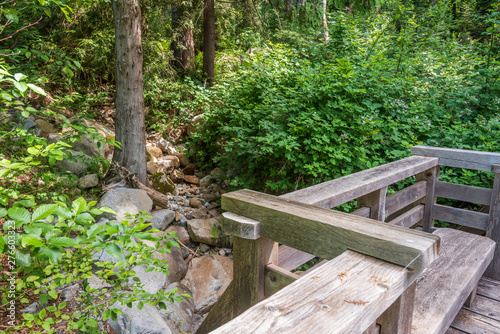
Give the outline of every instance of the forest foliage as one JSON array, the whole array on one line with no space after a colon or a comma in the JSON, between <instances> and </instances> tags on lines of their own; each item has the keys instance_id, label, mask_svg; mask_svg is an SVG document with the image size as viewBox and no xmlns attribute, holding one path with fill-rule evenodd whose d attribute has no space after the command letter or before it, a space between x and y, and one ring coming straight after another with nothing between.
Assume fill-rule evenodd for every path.
<instances>
[{"instance_id":1,"label":"forest foliage","mask_svg":"<svg viewBox=\"0 0 500 334\"><path fill-rule=\"evenodd\" d=\"M391 0L362 1L328 0L325 13L320 0L303 1L245 0L237 2L216 2L216 44L215 85L210 88L203 70L203 0L141 2L143 15L144 91L148 129L187 143L194 161L202 168L221 166L232 173L231 186L282 193L406 157L414 144L499 152L500 134L500 5L492 0L414 1ZM85 135L95 139L99 145L120 145L87 126L84 119L100 119L102 106L113 104L115 77L113 15L110 0L7 0L0 10L0 141L0 220L11 219L22 232L16 238L17 260L24 265L24 273L16 282L17 299L22 304L27 301L21 290L37 291L46 300L53 299L55 288L89 274L89 249L107 249L121 255L111 244L120 243L124 247L136 247L141 259L129 257L115 265L129 270L132 264L147 262L148 247L130 244L130 236L152 240L152 236L139 232L145 217L138 216L121 223L89 228L98 212L93 201L85 201L70 185L75 176L60 173L55 167L57 161L67 159L72 143ZM25 316L23 327L43 324L49 332L54 318L68 320L68 328L89 331L96 326L95 320L116 317L110 303L106 312L89 307L89 296L96 291L88 291L81 301L86 317L75 314L71 321L56 307L49 310L50 315ZM55 142L37 136L20 126L31 113L55 118L65 136ZM192 30L195 70L185 71L177 66L172 45L187 26ZM444 181L457 180L465 184L489 186L491 181L489 174L451 170L441 176ZM185 128L196 115L202 115L202 122L194 135L186 136ZM139 290L136 295L160 304L165 300L174 301L174 295L148 296ZM179 21L172 21L172 5L190 12ZM96 172L103 174L110 165L106 159L92 161ZM0 247L8 252L10 243L5 223ZM135 297L113 295L113 301L131 303ZM49 277L55 277L54 285L45 293L39 287L49 283ZM40 104L40 97L48 94L51 105ZM101 273L105 279L115 267L105 267ZM128 273L115 282L116 288L132 274ZM81 266L73 267L74 256L81 258ZM63 110L70 110L76 117L65 117ZM67 251L71 246L78 249L72 256ZM326 14L326 32L322 22L322 14Z\"/></svg>"}]
</instances>

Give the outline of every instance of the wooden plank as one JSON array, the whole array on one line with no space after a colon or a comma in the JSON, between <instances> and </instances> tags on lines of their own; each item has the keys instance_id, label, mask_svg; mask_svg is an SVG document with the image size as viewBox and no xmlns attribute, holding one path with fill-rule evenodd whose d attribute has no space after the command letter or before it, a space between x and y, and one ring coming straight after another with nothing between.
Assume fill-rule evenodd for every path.
<instances>
[{"instance_id":1,"label":"wooden plank","mask_svg":"<svg viewBox=\"0 0 500 334\"><path fill-rule=\"evenodd\" d=\"M419 231L410 230L369 219L284 199L274 196L247 190L240 190L235 192L227 193L222 196L222 209L257 220L261 225L261 236L326 259L331 259L349 249L397 264L415 269L425 267L437 257L439 245L439 238Z\"/></svg>"},{"instance_id":2,"label":"wooden plank","mask_svg":"<svg viewBox=\"0 0 500 334\"><path fill-rule=\"evenodd\" d=\"M500 282L491 279L485 278L484 277L479 281L478 285L478 289L477 293L482 296L489 297L487 298L493 299L500 302Z\"/></svg>"},{"instance_id":3,"label":"wooden plank","mask_svg":"<svg viewBox=\"0 0 500 334\"><path fill-rule=\"evenodd\" d=\"M279 248L278 262L278 266L284 269L289 271L294 269L303 264L309 261L315 257L315 255L301 251L285 245L281 245Z\"/></svg>"},{"instance_id":4,"label":"wooden plank","mask_svg":"<svg viewBox=\"0 0 500 334\"><path fill-rule=\"evenodd\" d=\"M494 173L500 173L500 165L498 164L493 164L491 170Z\"/></svg>"},{"instance_id":5,"label":"wooden plank","mask_svg":"<svg viewBox=\"0 0 500 334\"><path fill-rule=\"evenodd\" d=\"M390 221L389 224L400 226L408 228L411 227L416 224L423 219L425 206L421 204L411 209L400 216Z\"/></svg>"},{"instance_id":6,"label":"wooden plank","mask_svg":"<svg viewBox=\"0 0 500 334\"><path fill-rule=\"evenodd\" d=\"M456 317L451 326L456 329L461 330L467 333L490 333L494 334L496 333L500 333L500 322L494 320L476 313L465 310L460 310Z\"/></svg>"},{"instance_id":7,"label":"wooden plank","mask_svg":"<svg viewBox=\"0 0 500 334\"><path fill-rule=\"evenodd\" d=\"M213 334L281 333L279 334L314 333L361 333L372 325L375 321L405 290L413 282L409 278L410 272L392 264L351 251L347 251L323 266L297 280L269 298L263 301L237 318L214 331Z\"/></svg>"},{"instance_id":8,"label":"wooden plank","mask_svg":"<svg viewBox=\"0 0 500 334\"><path fill-rule=\"evenodd\" d=\"M221 222L222 228L226 234L230 235L237 236L244 239L256 240L260 238L260 223L252 219L244 217L243 216L228 212L222 213L223 218Z\"/></svg>"},{"instance_id":9,"label":"wooden plank","mask_svg":"<svg viewBox=\"0 0 500 334\"><path fill-rule=\"evenodd\" d=\"M475 300L476 300L477 292L477 285L470 294L466 300L464 304L464 307L471 307Z\"/></svg>"},{"instance_id":10,"label":"wooden plank","mask_svg":"<svg viewBox=\"0 0 500 334\"><path fill-rule=\"evenodd\" d=\"M492 262L486 271L485 276L492 278L496 280L500 280L500 173L496 173L494 178L494 182L493 186L491 199L490 210L487 226L486 232L486 236L490 238L495 241L498 245Z\"/></svg>"},{"instance_id":11,"label":"wooden plank","mask_svg":"<svg viewBox=\"0 0 500 334\"><path fill-rule=\"evenodd\" d=\"M196 334L205 334L210 332L214 330L233 319L233 282L231 282L221 296L210 310L207 316L202 323L195 333Z\"/></svg>"},{"instance_id":12,"label":"wooden plank","mask_svg":"<svg viewBox=\"0 0 500 334\"><path fill-rule=\"evenodd\" d=\"M442 245L440 255L418 278L416 292L412 334L435 334L445 332L466 300L469 295L475 287L492 258L495 245L490 239L480 236L470 234L452 229L442 228L437 230L433 233L441 238Z\"/></svg>"},{"instance_id":13,"label":"wooden plank","mask_svg":"<svg viewBox=\"0 0 500 334\"><path fill-rule=\"evenodd\" d=\"M265 266L265 297L269 297L273 295L282 289L296 280L301 277L274 264L270 264Z\"/></svg>"},{"instance_id":14,"label":"wooden plank","mask_svg":"<svg viewBox=\"0 0 500 334\"><path fill-rule=\"evenodd\" d=\"M380 334L410 334L412 330L412 324L414 304L416 284L414 283L409 287L408 287L402 295L385 311L377 321L380 325Z\"/></svg>"},{"instance_id":15,"label":"wooden plank","mask_svg":"<svg viewBox=\"0 0 500 334\"><path fill-rule=\"evenodd\" d=\"M233 240L233 315L236 317L255 304L264 299L265 283L265 265L272 263L276 261L277 247L277 243L267 239L263 238L256 240L250 240L244 239L234 236Z\"/></svg>"},{"instance_id":16,"label":"wooden plank","mask_svg":"<svg viewBox=\"0 0 500 334\"><path fill-rule=\"evenodd\" d=\"M370 217L371 210L370 207L361 207L351 213L350 214L367 218L371 218Z\"/></svg>"},{"instance_id":17,"label":"wooden plank","mask_svg":"<svg viewBox=\"0 0 500 334\"><path fill-rule=\"evenodd\" d=\"M366 207L370 207L370 216L369 218L380 221L384 221L386 216L385 211L386 196L387 192L387 187L382 188L375 191L365 195L358 198L357 202L358 208Z\"/></svg>"},{"instance_id":18,"label":"wooden plank","mask_svg":"<svg viewBox=\"0 0 500 334\"><path fill-rule=\"evenodd\" d=\"M477 229L486 230L488 222L488 214L483 213L464 209L455 208L443 205L435 204L432 214L432 218L455 224L467 226L472 227Z\"/></svg>"},{"instance_id":19,"label":"wooden plank","mask_svg":"<svg viewBox=\"0 0 500 334\"><path fill-rule=\"evenodd\" d=\"M421 199L421 203L425 205L424 212L424 216L422 222L423 231L430 232L434 225L434 221L432 217L436 201L435 190L435 184L438 180L439 176L439 166L436 166L416 176L416 181L426 181L426 195L422 201Z\"/></svg>"},{"instance_id":20,"label":"wooden plank","mask_svg":"<svg viewBox=\"0 0 500 334\"><path fill-rule=\"evenodd\" d=\"M499 301L478 295L474 301L471 306L463 306L465 310L477 313L500 322L500 301Z\"/></svg>"},{"instance_id":21,"label":"wooden plank","mask_svg":"<svg viewBox=\"0 0 500 334\"><path fill-rule=\"evenodd\" d=\"M500 154L498 153L476 151L468 150L435 147L421 146L413 146L410 152L415 155L422 156L438 157L440 165L445 166L462 168L478 170L491 171L493 164L500 164Z\"/></svg>"},{"instance_id":22,"label":"wooden plank","mask_svg":"<svg viewBox=\"0 0 500 334\"><path fill-rule=\"evenodd\" d=\"M380 325L379 325L375 322L367 329L361 334L380 334Z\"/></svg>"},{"instance_id":23,"label":"wooden plank","mask_svg":"<svg viewBox=\"0 0 500 334\"><path fill-rule=\"evenodd\" d=\"M445 333L446 334L470 334L465 332L464 332L460 330L450 327Z\"/></svg>"},{"instance_id":24,"label":"wooden plank","mask_svg":"<svg viewBox=\"0 0 500 334\"><path fill-rule=\"evenodd\" d=\"M332 208L397 182L438 165L438 159L425 157L414 156L380 166L349 175L296 191L280 196L289 200L293 200L326 208Z\"/></svg>"},{"instance_id":25,"label":"wooden plank","mask_svg":"<svg viewBox=\"0 0 500 334\"><path fill-rule=\"evenodd\" d=\"M396 193L389 195L386 200L386 216L389 216L407 206L418 201L426 196L426 189L427 181L420 181L415 184L405 188L401 190Z\"/></svg>"},{"instance_id":26,"label":"wooden plank","mask_svg":"<svg viewBox=\"0 0 500 334\"><path fill-rule=\"evenodd\" d=\"M491 201L491 196L492 190L490 189L478 187L464 185L446 182L438 181L435 186L435 195L439 197L458 200L472 203L476 203L486 205L490 205Z\"/></svg>"}]
</instances>

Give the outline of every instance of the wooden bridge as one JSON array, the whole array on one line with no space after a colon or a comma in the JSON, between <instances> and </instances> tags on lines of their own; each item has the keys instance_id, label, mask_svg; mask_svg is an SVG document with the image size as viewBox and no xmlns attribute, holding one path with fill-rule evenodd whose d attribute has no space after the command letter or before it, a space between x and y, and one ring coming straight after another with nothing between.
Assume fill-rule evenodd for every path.
<instances>
[{"instance_id":1,"label":"wooden bridge","mask_svg":"<svg viewBox=\"0 0 500 334\"><path fill-rule=\"evenodd\" d=\"M452 149L415 146L411 149L414 156L300 190L278 197L247 190L224 194L222 201L224 230L233 236L234 279L203 322L197 333L224 333L235 334L258 333L368 333L422 333L500 333L500 251L494 244L500 242L500 154ZM458 167L495 173L493 190L438 181L440 167ZM438 197L480 204L487 210L473 211L435 204ZM300 276L289 271L315 257L325 259ZM331 209L357 198L358 209L351 214L342 213ZM413 180L411 185L387 197L388 186L405 179ZM464 229L434 228L434 219L461 225Z\"/></svg>"}]
</instances>

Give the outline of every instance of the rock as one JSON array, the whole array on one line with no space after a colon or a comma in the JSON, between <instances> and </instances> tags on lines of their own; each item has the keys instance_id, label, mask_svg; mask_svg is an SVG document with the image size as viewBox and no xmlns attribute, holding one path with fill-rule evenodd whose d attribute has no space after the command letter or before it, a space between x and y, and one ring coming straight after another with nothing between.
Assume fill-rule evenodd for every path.
<instances>
[{"instance_id":1,"label":"rock","mask_svg":"<svg viewBox=\"0 0 500 334\"><path fill-rule=\"evenodd\" d=\"M180 161L180 165L183 167L184 167L190 164L190 159L184 154L186 153L180 153L176 156L178 157Z\"/></svg>"},{"instance_id":2,"label":"rock","mask_svg":"<svg viewBox=\"0 0 500 334\"><path fill-rule=\"evenodd\" d=\"M181 253L182 253L184 259L186 260L189 256L191 253L190 249L182 247L181 249Z\"/></svg>"},{"instance_id":3,"label":"rock","mask_svg":"<svg viewBox=\"0 0 500 334\"><path fill-rule=\"evenodd\" d=\"M225 174L220 167L216 167L210 172L210 176L218 181L225 179Z\"/></svg>"},{"instance_id":4,"label":"rock","mask_svg":"<svg viewBox=\"0 0 500 334\"><path fill-rule=\"evenodd\" d=\"M47 136L47 140L49 144L55 143L59 141L62 137L60 134L56 133L49 133Z\"/></svg>"},{"instance_id":5,"label":"rock","mask_svg":"<svg viewBox=\"0 0 500 334\"><path fill-rule=\"evenodd\" d=\"M103 217L113 220L123 221L125 213L136 214L142 211L150 212L154 204L145 191L140 189L120 188L113 188L106 193L101 199L96 207L108 207L114 210L118 214L116 215L109 213L104 213L95 218L98 220Z\"/></svg>"},{"instance_id":6,"label":"rock","mask_svg":"<svg viewBox=\"0 0 500 334\"><path fill-rule=\"evenodd\" d=\"M173 334L179 334L184 333L189 330L192 325L193 321L192 320L195 313L195 307L193 299L185 297L182 302L169 303L165 303L168 308L159 310L159 311L163 318L170 328ZM172 291L177 287L178 291L177 295L185 294L192 295L192 293L187 287L180 283L176 282L169 285L166 289L168 291Z\"/></svg>"},{"instance_id":7,"label":"rock","mask_svg":"<svg viewBox=\"0 0 500 334\"><path fill-rule=\"evenodd\" d=\"M171 247L171 252L163 254L156 251L153 253L153 257L160 260L166 260L166 262L169 266L168 270L170 275L166 276L162 274L161 281L166 283L162 284L169 284L180 281L186 274L187 270L187 267L179 247ZM144 244L154 247L156 242L144 240ZM169 238L161 242L160 247L161 247L171 239ZM166 232L161 232L162 235L166 234ZM155 285L159 286L160 284ZM141 282L143 282L141 278Z\"/></svg>"},{"instance_id":8,"label":"rock","mask_svg":"<svg viewBox=\"0 0 500 334\"><path fill-rule=\"evenodd\" d=\"M184 180L189 183L194 184L198 184L199 182L199 181L198 177L197 177L193 175L185 175Z\"/></svg>"},{"instance_id":9,"label":"rock","mask_svg":"<svg viewBox=\"0 0 500 334\"><path fill-rule=\"evenodd\" d=\"M85 134L78 138L81 140L76 140L73 144L73 149L77 152L81 151L81 152L90 157L97 157L101 156L104 157L99 150L96 142Z\"/></svg>"},{"instance_id":10,"label":"rock","mask_svg":"<svg viewBox=\"0 0 500 334\"><path fill-rule=\"evenodd\" d=\"M27 118L22 117L22 118L19 125L18 123L18 127L22 126L24 130L29 130L32 128L36 127L36 123L35 122L32 118L34 117L30 116Z\"/></svg>"},{"instance_id":11,"label":"rock","mask_svg":"<svg viewBox=\"0 0 500 334\"><path fill-rule=\"evenodd\" d=\"M175 168L175 161L173 160L164 160L160 159L158 162L158 165L163 168L166 168L167 170Z\"/></svg>"},{"instance_id":12,"label":"rock","mask_svg":"<svg viewBox=\"0 0 500 334\"><path fill-rule=\"evenodd\" d=\"M172 145L173 146L168 146L167 149L167 153L170 155L178 156L178 154L180 154L174 146Z\"/></svg>"},{"instance_id":13,"label":"rock","mask_svg":"<svg viewBox=\"0 0 500 334\"><path fill-rule=\"evenodd\" d=\"M195 208L199 208L203 206L203 204L199 199L193 198L192 198L189 203L190 207Z\"/></svg>"},{"instance_id":14,"label":"rock","mask_svg":"<svg viewBox=\"0 0 500 334\"><path fill-rule=\"evenodd\" d=\"M180 166L180 162L178 157L169 155L167 156L162 156L160 159L161 161L170 160L173 162L175 168L179 168Z\"/></svg>"},{"instance_id":15,"label":"rock","mask_svg":"<svg viewBox=\"0 0 500 334\"><path fill-rule=\"evenodd\" d=\"M226 248L230 248L232 244L232 240L231 236L224 234L222 231L220 220L220 216L215 218L199 219L192 219L187 222L188 227L188 231L192 241L202 243L208 244L214 246Z\"/></svg>"},{"instance_id":16,"label":"rock","mask_svg":"<svg viewBox=\"0 0 500 334\"><path fill-rule=\"evenodd\" d=\"M159 138L161 139L156 143L157 147L158 147L165 153L167 153L167 148L173 145L170 142L163 138Z\"/></svg>"},{"instance_id":17,"label":"rock","mask_svg":"<svg viewBox=\"0 0 500 334\"><path fill-rule=\"evenodd\" d=\"M85 189L87 188L91 188L95 187L99 185L99 176L96 174L88 174L90 175L86 175L80 178L78 182L80 188Z\"/></svg>"},{"instance_id":18,"label":"rock","mask_svg":"<svg viewBox=\"0 0 500 334\"><path fill-rule=\"evenodd\" d=\"M66 151L70 155L67 159L61 160L56 162L55 166L59 169L64 171L68 171L80 177L87 173L90 166L89 161L92 159L84 154L82 155L71 150Z\"/></svg>"},{"instance_id":19,"label":"rock","mask_svg":"<svg viewBox=\"0 0 500 334\"><path fill-rule=\"evenodd\" d=\"M174 182L179 183L183 181L185 176L183 172L182 171L178 169L174 169L170 174L170 177Z\"/></svg>"},{"instance_id":20,"label":"rock","mask_svg":"<svg viewBox=\"0 0 500 334\"><path fill-rule=\"evenodd\" d=\"M190 242L190 237L188 232L185 227L179 226L169 226L165 232L168 233L174 231L175 231L176 235L179 237L178 240L185 245L188 245Z\"/></svg>"},{"instance_id":21,"label":"rock","mask_svg":"<svg viewBox=\"0 0 500 334\"><path fill-rule=\"evenodd\" d=\"M67 302L75 299L78 294L78 289L79 291L80 285L78 284L74 284L62 290L60 297L61 300Z\"/></svg>"},{"instance_id":22,"label":"rock","mask_svg":"<svg viewBox=\"0 0 500 334\"><path fill-rule=\"evenodd\" d=\"M133 302L132 309L118 302L112 306L121 310L124 314L118 314L117 317L116 322L111 320L111 317L108 321L112 329L118 334L172 334L170 328L163 318L159 311L148 303L144 303L144 307L140 311L137 307L138 302Z\"/></svg>"},{"instance_id":23,"label":"rock","mask_svg":"<svg viewBox=\"0 0 500 334\"><path fill-rule=\"evenodd\" d=\"M188 136L190 136L196 131L197 127L203 124L204 122L204 118L203 120L204 114L202 114L194 117L193 118L188 124L187 128L187 132Z\"/></svg>"},{"instance_id":24,"label":"rock","mask_svg":"<svg viewBox=\"0 0 500 334\"><path fill-rule=\"evenodd\" d=\"M208 175L204 177L200 180L200 183L199 183L201 187L207 187L212 181L212 177L209 175Z\"/></svg>"},{"instance_id":25,"label":"rock","mask_svg":"<svg viewBox=\"0 0 500 334\"><path fill-rule=\"evenodd\" d=\"M158 158L163 154L162 150L160 148L151 146L147 146L146 148L147 150L153 157Z\"/></svg>"},{"instance_id":26,"label":"rock","mask_svg":"<svg viewBox=\"0 0 500 334\"><path fill-rule=\"evenodd\" d=\"M190 264L186 277L180 282L192 291L195 307L195 313L202 314L208 311L222 294L230 283L233 275L232 260L226 257L215 255L213 256L205 256L193 259Z\"/></svg>"},{"instance_id":27,"label":"rock","mask_svg":"<svg viewBox=\"0 0 500 334\"><path fill-rule=\"evenodd\" d=\"M203 197L206 202L213 202L217 200L221 197L219 193L215 193L208 191L203 193Z\"/></svg>"},{"instance_id":28,"label":"rock","mask_svg":"<svg viewBox=\"0 0 500 334\"><path fill-rule=\"evenodd\" d=\"M199 248L200 246L200 251L204 253L208 252L210 250L210 246L206 244L200 243Z\"/></svg>"},{"instance_id":29,"label":"rock","mask_svg":"<svg viewBox=\"0 0 500 334\"><path fill-rule=\"evenodd\" d=\"M194 175L194 173L196 166L194 163L190 163L184 167L183 170L184 174L189 175Z\"/></svg>"},{"instance_id":30,"label":"rock","mask_svg":"<svg viewBox=\"0 0 500 334\"><path fill-rule=\"evenodd\" d=\"M88 278L87 281L88 284L91 289L95 289L100 290L104 288L108 288L112 287L112 285L108 283L103 279L92 274L92 277Z\"/></svg>"},{"instance_id":31,"label":"rock","mask_svg":"<svg viewBox=\"0 0 500 334\"><path fill-rule=\"evenodd\" d=\"M56 131L53 125L49 122L45 120L41 119L37 119L36 121L35 119L36 127L37 129L41 130L42 134L44 137L51 133L57 132Z\"/></svg>"},{"instance_id":32,"label":"rock","mask_svg":"<svg viewBox=\"0 0 500 334\"><path fill-rule=\"evenodd\" d=\"M187 224L188 220L185 216L182 216L180 221L174 222L173 225L176 226L181 226L185 228L187 228Z\"/></svg>"},{"instance_id":33,"label":"rock","mask_svg":"<svg viewBox=\"0 0 500 334\"><path fill-rule=\"evenodd\" d=\"M176 187L172 180L166 175L163 173L157 173L150 177L150 180L154 189L164 194L170 193L175 194L176 192Z\"/></svg>"},{"instance_id":34,"label":"rock","mask_svg":"<svg viewBox=\"0 0 500 334\"><path fill-rule=\"evenodd\" d=\"M176 222L181 220L182 216L180 213L181 212L175 211L175 220Z\"/></svg>"},{"instance_id":35,"label":"rock","mask_svg":"<svg viewBox=\"0 0 500 334\"><path fill-rule=\"evenodd\" d=\"M151 212L152 219L148 220L148 222L152 223L152 227L153 229L157 229L161 231L165 230L170 223L175 219L175 212L171 210L165 209L157 211Z\"/></svg>"},{"instance_id":36,"label":"rock","mask_svg":"<svg viewBox=\"0 0 500 334\"><path fill-rule=\"evenodd\" d=\"M193 211L192 214L193 218L197 219L201 219L210 218L210 213L208 209L203 206L200 206L197 210Z\"/></svg>"},{"instance_id":37,"label":"rock","mask_svg":"<svg viewBox=\"0 0 500 334\"><path fill-rule=\"evenodd\" d=\"M200 179L206 176L207 174L205 172L201 171L197 171L193 174L196 176Z\"/></svg>"},{"instance_id":38,"label":"rock","mask_svg":"<svg viewBox=\"0 0 500 334\"><path fill-rule=\"evenodd\" d=\"M151 161L156 162L157 160L147 149L146 152L146 157L148 162Z\"/></svg>"},{"instance_id":39,"label":"rock","mask_svg":"<svg viewBox=\"0 0 500 334\"><path fill-rule=\"evenodd\" d=\"M147 172L151 175L156 174L158 172L159 166L156 162L152 161L148 161L147 164Z\"/></svg>"},{"instance_id":40,"label":"rock","mask_svg":"<svg viewBox=\"0 0 500 334\"><path fill-rule=\"evenodd\" d=\"M43 304L43 305L38 302L34 302L27 307L23 309L20 310L21 313L26 314L28 313L29 314L35 315L39 313L47 304L48 303Z\"/></svg>"}]
</instances>

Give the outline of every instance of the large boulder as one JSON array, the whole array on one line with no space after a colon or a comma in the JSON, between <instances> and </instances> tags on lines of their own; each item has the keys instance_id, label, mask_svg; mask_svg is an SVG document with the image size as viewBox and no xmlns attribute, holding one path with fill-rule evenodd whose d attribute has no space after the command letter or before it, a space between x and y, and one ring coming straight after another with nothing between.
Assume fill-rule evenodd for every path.
<instances>
[{"instance_id":1,"label":"large boulder","mask_svg":"<svg viewBox=\"0 0 500 334\"><path fill-rule=\"evenodd\" d=\"M68 150L67 153L70 156L63 160L57 161L55 166L59 169L64 171L68 171L80 177L87 173L90 168L92 158L84 154L81 154L71 150Z\"/></svg>"},{"instance_id":2,"label":"large boulder","mask_svg":"<svg viewBox=\"0 0 500 334\"><path fill-rule=\"evenodd\" d=\"M196 219L188 220L188 229L191 240L195 242L207 244L219 247L228 248L232 247L232 240L231 236L224 234L222 230L220 218L222 216L218 216L218 217L202 219Z\"/></svg>"},{"instance_id":3,"label":"large boulder","mask_svg":"<svg viewBox=\"0 0 500 334\"><path fill-rule=\"evenodd\" d=\"M156 307L152 306L148 303L144 303L144 307L140 311L137 307L138 302L134 302L131 309L126 306L119 303L114 304L112 308L119 308L124 314L118 314L117 317L116 322L109 319L109 323L112 329L118 334L172 334L172 332L160 313Z\"/></svg>"},{"instance_id":4,"label":"large boulder","mask_svg":"<svg viewBox=\"0 0 500 334\"><path fill-rule=\"evenodd\" d=\"M153 206L153 202L144 190L139 189L121 188L113 188L106 193L101 199L96 207L108 207L114 210L118 214L104 213L96 218L98 220L103 217L112 220L124 221L125 217L125 213L136 214L142 211L150 212Z\"/></svg>"},{"instance_id":5,"label":"large boulder","mask_svg":"<svg viewBox=\"0 0 500 334\"><path fill-rule=\"evenodd\" d=\"M160 309L159 311L163 318L170 328L173 334L178 334L186 332L190 329L193 323L193 317L195 313L195 307L194 302L192 298L184 298L183 302L167 303L167 309ZM192 295L192 292L185 286L178 282L169 285L166 289L167 291L171 291L177 288L178 290L178 294L185 294Z\"/></svg>"},{"instance_id":6,"label":"large boulder","mask_svg":"<svg viewBox=\"0 0 500 334\"><path fill-rule=\"evenodd\" d=\"M165 194L170 193L174 194L178 191L174 183L168 176L163 173L157 173L153 175L150 178L151 183L154 189L161 193Z\"/></svg>"},{"instance_id":7,"label":"large boulder","mask_svg":"<svg viewBox=\"0 0 500 334\"><path fill-rule=\"evenodd\" d=\"M195 313L202 314L208 312L225 290L232 280L233 272L232 260L226 257L217 255L205 256L193 259L190 264L186 277L180 282L191 290L195 305Z\"/></svg>"}]
</instances>

